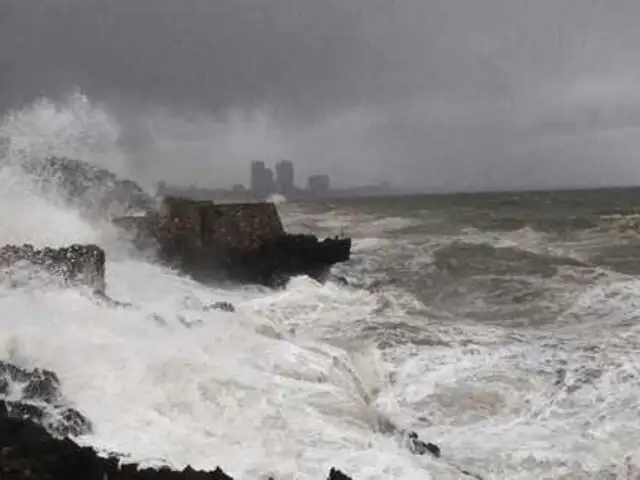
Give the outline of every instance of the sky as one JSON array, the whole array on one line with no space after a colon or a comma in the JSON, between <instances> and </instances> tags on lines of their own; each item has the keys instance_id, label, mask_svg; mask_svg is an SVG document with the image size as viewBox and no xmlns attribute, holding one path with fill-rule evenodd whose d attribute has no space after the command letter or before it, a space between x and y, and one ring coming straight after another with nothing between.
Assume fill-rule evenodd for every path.
<instances>
[{"instance_id":1,"label":"sky","mask_svg":"<svg viewBox=\"0 0 640 480\"><path fill-rule=\"evenodd\" d=\"M13 0L0 0L0 112L21 108L43 95L59 99L78 88L116 120L122 132L119 142L127 154L127 173L134 177L205 186L220 186L247 181L249 161L288 158L296 163L298 184L309 174L330 173L334 184L343 186L389 181L399 187L448 190L640 184L640 3L636 0Z\"/></svg>"}]
</instances>

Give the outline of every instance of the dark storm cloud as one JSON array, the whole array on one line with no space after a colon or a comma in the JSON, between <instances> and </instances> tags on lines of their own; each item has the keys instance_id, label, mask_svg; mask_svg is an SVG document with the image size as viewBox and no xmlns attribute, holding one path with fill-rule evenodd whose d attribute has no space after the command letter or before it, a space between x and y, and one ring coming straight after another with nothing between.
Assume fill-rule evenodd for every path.
<instances>
[{"instance_id":1,"label":"dark storm cloud","mask_svg":"<svg viewBox=\"0 0 640 480\"><path fill-rule=\"evenodd\" d=\"M640 127L640 3L635 0L320 0L0 0L0 106L16 105L40 95L66 93L74 84L114 107L127 131L147 136L140 113L153 106L194 115L178 121L166 113L163 133L180 131L192 146L176 150L193 175L202 175L213 163L225 179L243 180L245 166L231 166L264 150L265 155L288 155L300 163L302 173L325 170L349 183L391 179L401 184L437 188L471 188L640 182L638 131ZM143 159L137 169L155 169L157 175L178 175L156 152L155 161ZM269 118L247 119L236 116L240 112L263 112ZM215 139L215 145L204 142L208 135Z\"/></svg>"},{"instance_id":2,"label":"dark storm cloud","mask_svg":"<svg viewBox=\"0 0 640 480\"><path fill-rule=\"evenodd\" d=\"M290 106L295 110L331 107L356 97L367 89L359 84L375 73L376 52L359 30L360 10L341 0L325 0L318 2L290 0L104 0L3 0L2 63L10 66L3 73L5 88L3 103L42 91L59 91L76 84L96 95L122 95L138 101L217 111L232 107L257 106L268 104Z\"/></svg>"}]
</instances>

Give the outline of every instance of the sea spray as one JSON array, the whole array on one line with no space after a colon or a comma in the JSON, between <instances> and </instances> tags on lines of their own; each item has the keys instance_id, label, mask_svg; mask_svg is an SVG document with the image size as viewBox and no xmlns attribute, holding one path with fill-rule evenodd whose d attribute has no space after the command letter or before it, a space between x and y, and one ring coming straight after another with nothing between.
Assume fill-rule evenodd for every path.
<instances>
[{"instance_id":1,"label":"sea spray","mask_svg":"<svg viewBox=\"0 0 640 480\"><path fill-rule=\"evenodd\" d=\"M66 399L91 419L95 432L78 439L108 452L120 452L148 464L212 468L219 464L235 477L250 479L269 472L281 479L321 479L332 465L358 478L461 478L461 468L491 478L512 480L636 475L640 424L636 307L640 292L632 274L617 269L634 267L634 237L604 225L593 229L578 221L571 233L548 231L569 214L560 199L538 219L542 207L523 205L495 207L492 219L483 214L482 198L460 208L461 199L390 199L383 212L361 201L318 206L288 203L277 206L287 223L330 229L343 224L356 239L354 260L339 269L348 271L350 287L295 278L285 290L206 287L128 252L121 238L37 189L14 168L0 169L0 241L57 246L78 241L94 241L107 250L107 287L110 295L135 307L120 309L95 301L86 291L34 284L15 289L0 287L0 355L28 367L46 367L58 373ZM27 152L31 134L35 152L74 154L96 164L121 154L110 142L82 146L88 137L74 133L89 129L109 133L112 120L91 103L91 123L69 110L72 104L45 101L27 107L11 118L20 118L20 152ZM410 429L441 447L442 457L414 456L396 436L380 432L368 418L367 402L402 428ZM475 253L510 248L508 257L493 256L493 274L486 274L487 255L464 257L453 247L461 243L483 245ZM230 301L236 312L204 311L187 299L196 297L201 305ZM440 250L459 262L449 272L433 264ZM579 208L604 209L602 205L571 201L571 215L590 217ZM504 231L511 217L530 226ZM596 268L576 264L575 260L589 260ZM537 268L522 270L527 261Z\"/></svg>"}]
</instances>

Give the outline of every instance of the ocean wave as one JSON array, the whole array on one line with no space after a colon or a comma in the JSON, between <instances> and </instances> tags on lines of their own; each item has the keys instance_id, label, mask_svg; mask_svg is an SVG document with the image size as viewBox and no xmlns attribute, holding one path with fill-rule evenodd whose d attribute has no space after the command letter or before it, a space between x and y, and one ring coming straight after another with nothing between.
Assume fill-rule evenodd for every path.
<instances>
[{"instance_id":1,"label":"ocean wave","mask_svg":"<svg viewBox=\"0 0 640 480\"><path fill-rule=\"evenodd\" d=\"M105 222L92 222L53 194L43 195L11 165L0 170L0 242L56 246L74 242L99 243L107 252L107 282L110 295L133 306L124 307L97 301L87 291L40 284L25 288L0 287L0 356L26 368L38 366L56 371L67 399L90 419L95 429L77 440L105 452L121 452L145 464L212 468L219 464L237 479L269 474L281 479L321 479L332 465L358 478L461 478L461 469L500 479L581 478L632 470L640 435L637 282L633 274L620 274L592 258L610 238L600 232L583 230L564 238L531 225L502 232L456 220L456 211L420 205L413 213L363 210L339 205L305 206L288 203L277 206L288 224L328 230L344 228L357 234L352 261L335 269L347 277L347 286L298 277L281 291L252 287L224 288L202 285L130 252ZM120 155L110 141L112 118L77 97L80 115L43 101L16 115L21 152L54 152L98 163ZM441 445L443 457L413 456L398 437L383 431L381 418ZM222 301L235 305L234 312L205 308ZM82 146L93 127L102 140Z\"/></svg>"}]
</instances>

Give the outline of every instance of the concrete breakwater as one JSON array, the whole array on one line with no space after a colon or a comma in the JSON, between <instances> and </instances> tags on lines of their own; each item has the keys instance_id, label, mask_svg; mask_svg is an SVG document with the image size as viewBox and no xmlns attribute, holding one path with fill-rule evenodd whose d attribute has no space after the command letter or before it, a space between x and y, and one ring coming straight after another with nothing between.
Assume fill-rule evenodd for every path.
<instances>
[{"instance_id":1,"label":"concrete breakwater","mask_svg":"<svg viewBox=\"0 0 640 480\"><path fill-rule=\"evenodd\" d=\"M329 238L321 241L313 235L296 235L287 233L284 229L275 205L271 203L217 204L172 197L164 198L159 212L142 216L116 218L114 223L130 234L135 245L142 249L154 248L161 260L200 280L223 280L279 286L295 275L306 275L322 281L334 263L347 261L350 256L351 238Z\"/></svg>"}]
</instances>

